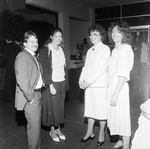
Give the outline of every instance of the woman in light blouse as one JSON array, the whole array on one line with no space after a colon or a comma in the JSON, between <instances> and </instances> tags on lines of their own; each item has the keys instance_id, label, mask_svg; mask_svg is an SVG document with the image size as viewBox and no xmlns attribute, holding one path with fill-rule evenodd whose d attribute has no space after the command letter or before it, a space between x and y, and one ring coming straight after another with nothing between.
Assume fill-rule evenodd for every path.
<instances>
[{"instance_id":1,"label":"woman in light blouse","mask_svg":"<svg viewBox=\"0 0 150 149\"><path fill-rule=\"evenodd\" d=\"M100 127L98 139L98 143L97 144L98 146L103 145L105 138L105 132L104 132L106 124L107 116L107 102L106 98L107 88L107 78L108 80L107 69L108 63L110 56L110 48L106 45L103 42L106 36L106 33L104 29L101 25L95 24L90 27L88 31L90 40L93 45L88 51L87 54L84 67L83 67L79 80L79 84L80 88L85 90L85 104L84 117L88 117L88 123L87 130L85 136L79 141L81 142L85 142L89 140L90 139L94 139L95 135L94 136L93 127L96 119L99 121Z\"/></svg>"},{"instance_id":2,"label":"woman in light blouse","mask_svg":"<svg viewBox=\"0 0 150 149\"><path fill-rule=\"evenodd\" d=\"M114 49L113 49L109 64L108 71L109 78L108 85L108 118L107 123L110 130L110 134L113 135L117 135L121 136L117 143L113 146L113 149L117 149L122 147L124 149L129 149L131 132L130 113L129 89L128 82L130 79L130 73L133 67L134 57L132 49L130 45L132 38L131 32L129 28L129 26L127 22L113 22L109 28L109 37L110 41L114 43L115 45Z\"/></svg>"},{"instance_id":3,"label":"woman in light blouse","mask_svg":"<svg viewBox=\"0 0 150 149\"><path fill-rule=\"evenodd\" d=\"M46 89L43 93L43 97L42 120L42 125L50 127L50 131L49 134L53 141L58 142L61 140L65 140L66 138L64 134L62 132L60 128L60 125L64 123L64 103L66 91L65 84L65 69L66 61L63 49L60 45L62 41L63 36L63 32L60 28L54 27L51 31L50 37L50 41L41 48L39 55L39 59L43 68L43 77Z\"/></svg>"}]
</instances>

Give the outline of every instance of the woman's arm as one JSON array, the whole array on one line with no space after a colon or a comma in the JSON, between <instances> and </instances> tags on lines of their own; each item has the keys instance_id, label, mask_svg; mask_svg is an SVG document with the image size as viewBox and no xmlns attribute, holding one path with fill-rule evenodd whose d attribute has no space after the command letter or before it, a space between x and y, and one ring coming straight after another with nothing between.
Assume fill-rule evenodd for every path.
<instances>
[{"instance_id":1,"label":"woman's arm","mask_svg":"<svg viewBox=\"0 0 150 149\"><path fill-rule=\"evenodd\" d=\"M43 70L43 75L42 73L43 79L43 80L46 86L48 86L53 83L52 80L52 73L51 58L51 51L49 55L48 52L49 54L48 50L48 47L47 46L43 46L39 53L39 60L42 66Z\"/></svg>"},{"instance_id":2,"label":"woman's arm","mask_svg":"<svg viewBox=\"0 0 150 149\"><path fill-rule=\"evenodd\" d=\"M117 104L118 99L118 95L124 85L126 78L121 76L120 76L118 80L118 82L113 94L110 101L111 106L116 106Z\"/></svg>"}]
</instances>

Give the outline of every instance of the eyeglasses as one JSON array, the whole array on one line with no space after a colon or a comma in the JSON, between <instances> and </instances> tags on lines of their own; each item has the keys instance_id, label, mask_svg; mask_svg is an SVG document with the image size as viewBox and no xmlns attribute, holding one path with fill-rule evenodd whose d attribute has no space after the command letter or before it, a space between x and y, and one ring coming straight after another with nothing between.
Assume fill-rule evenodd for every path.
<instances>
[{"instance_id":1,"label":"eyeglasses","mask_svg":"<svg viewBox=\"0 0 150 149\"><path fill-rule=\"evenodd\" d=\"M95 37L100 36L100 34L92 33L94 34L90 34L89 37Z\"/></svg>"}]
</instances>

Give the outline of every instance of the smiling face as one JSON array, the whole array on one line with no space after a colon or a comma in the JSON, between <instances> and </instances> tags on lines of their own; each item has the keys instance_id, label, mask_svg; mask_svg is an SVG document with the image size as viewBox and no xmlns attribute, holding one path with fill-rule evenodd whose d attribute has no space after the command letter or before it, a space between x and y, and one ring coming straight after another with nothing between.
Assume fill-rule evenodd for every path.
<instances>
[{"instance_id":1,"label":"smiling face","mask_svg":"<svg viewBox=\"0 0 150 149\"><path fill-rule=\"evenodd\" d=\"M26 43L25 41L24 44L25 48L26 48L31 51L34 52L36 52L38 48L38 40L35 36L31 35L32 36L29 36L27 40L26 39Z\"/></svg>"},{"instance_id":2,"label":"smiling face","mask_svg":"<svg viewBox=\"0 0 150 149\"><path fill-rule=\"evenodd\" d=\"M89 36L91 43L95 45L100 42L101 42L101 37L99 32L97 31L93 31L92 32L91 31Z\"/></svg>"},{"instance_id":3,"label":"smiling face","mask_svg":"<svg viewBox=\"0 0 150 149\"><path fill-rule=\"evenodd\" d=\"M59 32L55 32L53 36L50 36L51 39L53 44L57 45L61 45L60 44L62 41L62 33L58 31Z\"/></svg>"},{"instance_id":4,"label":"smiling face","mask_svg":"<svg viewBox=\"0 0 150 149\"><path fill-rule=\"evenodd\" d=\"M122 42L123 34L119 31L117 27L114 27L112 31L112 40L116 43L121 43Z\"/></svg>"}]
</instances>

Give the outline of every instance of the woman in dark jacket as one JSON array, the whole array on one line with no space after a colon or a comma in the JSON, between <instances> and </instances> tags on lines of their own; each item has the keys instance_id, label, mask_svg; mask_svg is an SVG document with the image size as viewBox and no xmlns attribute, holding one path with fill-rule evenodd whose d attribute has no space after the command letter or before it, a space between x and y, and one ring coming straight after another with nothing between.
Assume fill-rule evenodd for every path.
<instances>
[{"instance_id":1,"label":"woman in dark jacket","mask_svg":"<svg viewBox=\"0 0 150 149\"><path fill-rule=\"evenodd\" d=\"M45 126L50 126L50 130L49 134L53 141L58 142L61 140L65 140L66 139L65 135L61 132L60 128L60 124L64 123L64 103L66 91L65 84L65 68L66 62L64 52L60 45L62 41L62 36L63 34L61 29L59 28L55 28L51 30L50 38L50 42L41 48L39 55L39 59L43 68L43 78L46 89L43 92L43 101L42 120L42 124Z\"/></svg>"}]
</instances>

